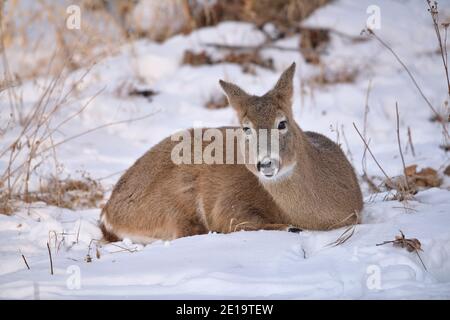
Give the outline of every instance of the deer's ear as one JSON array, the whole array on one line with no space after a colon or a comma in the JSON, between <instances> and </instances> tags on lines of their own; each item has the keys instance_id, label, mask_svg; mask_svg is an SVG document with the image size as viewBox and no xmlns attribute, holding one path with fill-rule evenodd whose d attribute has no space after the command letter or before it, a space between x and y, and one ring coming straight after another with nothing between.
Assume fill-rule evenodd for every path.
<instances>
[{"instance_id":1,"label":"deer's ear","mask_svg":"<svg viewBox=\"0 0 450 320\"><path fill-rule=\"evenodd\" d=\"M293 77L295 73L296 64L294 63L282 73L279 79L273 89L269 93L279 99L289 104L293 103L292 102L293 88Z\"/></svg>"},{"instance_id":2,"label":"deer's ear","mask_svg":"<svg viewBox=\"0 0 450 320\"><path fill-rule=\"evenodd\" d=\"M242 89L238 86L234 84L222 80L218 80L223 90L226 95L231 106L236 109L240 109L244 100L250 96Z\"/></svg>"}]
</instances>

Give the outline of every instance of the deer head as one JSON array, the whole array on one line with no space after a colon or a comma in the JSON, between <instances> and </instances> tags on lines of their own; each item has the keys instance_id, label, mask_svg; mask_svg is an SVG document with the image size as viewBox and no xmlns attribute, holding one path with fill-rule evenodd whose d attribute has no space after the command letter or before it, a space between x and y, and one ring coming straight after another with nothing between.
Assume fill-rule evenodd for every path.
<instances>
[{"instance_id":1,"label":"deer head","mask_svg":"<svg viewBox=\"0 0 450 320\"><path fill-rule=\"evenodd\" d=\"M256 160L246 164L247 168L258 177L265 182L275 181L280 178L289 175L297 164L297 152L301 138L301 130L295 122L292 111L293 79L295 71L295 62L290 67L283 72L276 84L272 89L262 96L251 95L247 93L237 85L220 80L219 82L225 93L231 106L236 110L242 130L249 139L254 139L260 137L261 130L268 133L269 138L266 138L267 148L261 148L258 144L258 152L255 154ZM277 148L274 148L274 140L269 137L276 137Z\"/></svg>"}]
</instances>

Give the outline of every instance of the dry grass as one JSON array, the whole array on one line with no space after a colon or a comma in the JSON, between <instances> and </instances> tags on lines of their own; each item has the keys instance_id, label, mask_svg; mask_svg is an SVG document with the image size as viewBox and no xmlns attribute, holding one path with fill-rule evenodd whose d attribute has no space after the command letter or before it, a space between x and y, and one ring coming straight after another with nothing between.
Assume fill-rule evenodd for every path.
<instances>
[{"instance_id":1,"label":"dry grass","mask_svg":"<svg viewBox=\"0 0 450 320\"><path fill-rule=\"evenodd\" d=\"M401 146L399 126L400 118L398 111L398 106L396 106L396 125L396 132L397 142L403 170L403 175L392 177L388 176L378 160L372 152L366 139L356 126L354 123L354 127L364 144L365 148L363 159L363 178L369 185L373 192L381 192L380 188L374 184L370 178L368 178L365 167L365 152L367 151L372 157L378 167L385 177L384 184L387 190L393 190L396 192L391 199L400 201L401 202L410 200L418 192L419 188L427 188L438 187L442 184L442 180L437 171L432 168L427 167L418 172L417 171L417 165L406 166Z\"/></svg>"},{"instance_id":2,"label":"dry grass","mask_svg":"<svg viewBox=\"0 0 450 320\"><path fill-rule=\"evenodd\" d=\"M383 168L380 163L375 156L369 146L369 142L364 137L361 133L357 126L353 123L354 128L361 139L365 147L364 158L366 150L370 154L375 163L385 177L385 184L389 189L397 191L396 192L392 199L398 200L400 201L409 200L414 193L415 195L415 190L407 189L404 183L401 182L401 180L395 180L388 176L386 172ZM371 183L373 183L371 179L369 179L369 187ZM379 188L374 185L378 191L375 192L381 191Z\"/></svg>"},{"instance_id":3,"label":"dry grass","mask_svg":"<svg viewBox=\"0 0 450 320\"><path fill-rule=\"evenodd\" d=\"M67 17L66 5L49 0L37 0L35 9L25 10L19 1L1 2L0 11L5 50L20 46L22 56L15 59L11 69L12 78L7 82L18 82L22 79L31 79L48 73L47 67L52 60L52 68L49 74L56 74L62 65L71 70L91 65L104 57L115 53L121 45L142 37L149 38L156 41L163 41L177 33L188 33L201 27L214 25L220 22L229 20L246 21L261 26L267 23L273 23L280 31L280 37L299 30L299 23L316 9L325 4L330 0L220 0L212 2L181 0L168 0L153 4L156 13L149 22L147 16L141 12L146 7L137 7L139 1L85 0L75 3L81 6L82 18L82 30L69 30L63 17ZM41 54L46 51L56 52L55 56L51 53ZM39 35L32 36L31 29ZM45 30L38 29L46 24ZM42 50L48 47L52 50ZM4 86L3 80L0 87Z\"/></svg>"},{"instance_id":4,"label":"dry grass","mask_svg":"<svg viewBox=\"0 0 450 320\"><path fill-rule=\"evenodd\" d=\"M333 70L326 67L322 65L321 68L321 72L317 75L305 80L309 85L315 87L319 87L338 84L343 83L354 83L359 73L359 69L356 67L344 67L337 70Z\"/></svg>"},{"instance_id":5,"label":"dry grass","mask_svg":"<svg viewBox=\"0 0 450 320\"><path fill-rule=\"evenodd\" d=\"M225 95L215 96L214 95L210 97L210 98L205 104L205 108L212 110L222 109L228 107L229 104L227 99Z\"/></svg>"},{"instance_id":6,"label":"dry grass","mask_svg":"<svg viewBox=\"0 0 450 320\"><path fill-rule=\"evenodd\" d=\"M354 234L356 228L356 224L355 224L346 228L342 234L334 241L333 242L328 244L327 246L334 247L341 245L348 241Z\"/></svg>"},{"instance_id":7,"label":"dry grass","mask_svg":"<svg viewBox=\"0 0 450 320\"><path fill-rule=\"evenodd\" d=\"M198 53L188 50L185 51L183 56L182 63L194 66L206 65L210 65L224 63L232 63L240 65L242 67L242 71L245 73L256 74L255 65L270 70L274 70L274 64L272 58L263 58L260 54L259 48L252 50L247 50L243 51L238 49L227 49L222 58L214 59L208 55L206 51L202 51Z\"/></svg>"},{"instance_id":8,"label":"dry grass","mask_svg":"<svg viewBox=\"0 0 450 320\"><path fill-rule=\"evenodd\" d=\"M185 64L195 66L206 65L210 65L214 63L212 58L210 57L206 51L202 51L197 53L190 50L186 50L183 55L182 64Z\"/></svg>"},{"instance_id":9,"label":"dry grass","mask_svg":"<svg viewBox=\"0 0 450 320\"><path fill-rule=\"evenodd\" d=\"M204 26L214 25L222 21L232 20L249 22L254 23L259 27L267 23L272 23L284 33L288 33L298 29L300 21L307 17L316 9L328 3L330 0L219 0L209 4L196 1L189 2L189 10L192 23L196 28Z\"/></svg>"},{"instance_id":10,"label":"dry grass","mask_svg":"<svg viewBox=\"0 0 450 320\"><path fill-rule=\"evenodd\" d=\"M72 179L68 178L60 181L57 177L51 177L44 183L40 187L38 191L29 193L28 202L36 202L41 201L49 205L72 209L97 208L104 197L104 189L100 183L86 175L80 179Z\"/></svg>"},{"instance_id":11,"label":"dry grass","mask_svg":"<svg viewBox=\"0 0 450 320\"><path fill-rule=\"evenodd\" d=\"M316 105L316 95L317 90L328 90L331 86L339 84L350 84L355 83L360 73L361 67L359 66L345 66L330 68L321 61L318 63L318 72L316 72L312 75L307 77L301 77L300 86L300 96L302 109L305 104L306 96L310 99L313 105ZM323 112L325 115L326 111Z\"/></svg>"},{"instance_id":12,"label":"dry grass","mask_svg":"<svg viewBox=\"0 0 450 320\"><path fill-rule=\"evenodd\" d=\"M274 70L274 66L272 58L264 58L260 55L259 51L253 51L251 52L244 52L240 53L232 52L228 53L221 61L222 62L231 63L235 63L241 65L244 73L248 73L255 74L254 65L271 70Z\"/></svg>"},{"instance_id":13,"label":"dry grass","mask_svg":"<svg viewBox=\"0 0 450 320\"><path fill-rule=\"evenodd\" d=\"M327 229L331 230L336 227L341 226L345 226L348 225L345 229L341 235L334 241L328 244L327 246L329 246L333 247L341 245L348 241L354 234L356 229L356 227L361 221L360 213L355 211L355 212L351 214L342 220L334 224ZM354 222L350 225L349 226L348 224L349 220Z\"/></svg>"},{"instance_id":14,"label":"dry grass","mask_svg":"<svg viewBox=\"0 0 450 320\"><path fill-rule=\"evenodd\" d=\"M40 97L33 106L25 108L19 100L13 99L17 94L13 86L6 89L10 97L11 118L2 130L3 135L10 130L14 129L10 136L11 142L0 149L0 156L7 165L5 169L0 174L0 213L7 214L13 213L15 209L14 202L21 201L28 203L35 201L43 201L49 204L68 208L91 207L96 207L103 196L103 190L100 184L91 179L86 175L77 180L60 177L61 164L58 160L57 153L57 147L89 133L110 126L148 118L151 114L142 117L103 124L71 136L55 140L55 136L64 126L83 112L102 90L93 96L77 110L66 117L61 117L62 111L67 104L76 102L74 95L78 86L91 69L88 69L76 80L69 84L65 74L67 69L63 67L56 75L50 76L41 89ZM43 166L53 168L54 173L46 177L39 176L38 169ZM4 65L8 65L7 56L3 54ZM36 181L39 177L40 184L36 191ZM33 186L29 185L34 181Z\"/></svg>"},{"instance_id":15,"label":"dry grass","mask_svg":"<svg viewBox=\"0 0 450 320\"><path fill-rule=\"evenodd\" d=\"M303 55L307 63L316 64L316 65L320 64L320 55L325 49L330 40L329 30L325 29L313 28L302 28L300 31L301 36L300 47L300 51Z\"/></svg>"},{"instance_id":16,"label":"dry grass","mask_svg":"<svg viewBox=\"0 0 450 320\"><path fill-rule=\"evenodd\" d=\"M68 102L70 97L74 92L77 83L83 80L88 71L77 80L66 93L62 93L66 83L66 79L63 74L65 69L63 67L56 76L51 77L43 89L39 98L32 108L25 108L21 103L17 103L14 99L10 99L10 108L16 112L12 116L12 126L19 127L20 129L13 140L11 144L0 150L0 158L6 158L8 164L4 172L0 173L0 179L3 193L7 194L6 198L12 198L13 195L23 194L26 201L29 191L29 184L31 176L45 161L53 161L56 168L58 165L55 149L54 135L64 124L83 111L89 104L83 105L76 114L68 117L56 125L53 124L55 117L64 105ZM8 90L10 95L14 95L15 91L10 87ZM6 60L5 54L3 59Z\"/></svg>"},{"instance_id":17,"label":"dry grass","mask_svg":"<svg viewBox=\"0 0 450 320\"><path fill-rule=\"evenodd\" d=\"M13 207L12 201L10 201L5 193L0 193L0 214L7 215L11 215L15 210L14 205Z\"/></svg>"},{"instance_id":18,"label":"dry grass","mask_svg":"<svg viewBox=\"0 0 450 320\"><path fill-rule=\"evenodd\" d=\"M445 168L444 173L445 175L450 176L450 165L449 165Z\"/></svg>"},{"instance_id":19,"label":"dry grass","mask_svg":"<svg viewBox=\"0 0 450 320\"><path fill-rule=\"evenodd\" d=\"M88 66L105 56L114 53L120 45L126 41L126 37L112 15L104 10L94 9L88 6L88 0L80 2L82 15L82 30L69 30L66 26L66 22L64 18L68 16L66 10L66 5L49 0L39 0L34 4L35 8L28 10L24 9L20 1L12 1L4 5L7 14L0 19L3 31L4 46L8 52L9 47L20 54L14 58L14 63L11 67L11 74L20 79L31 79L49 73L54 75L58 73L62 66L69 69L75 69ZM47 70L51 60L51 70L49 70Z\"/></svg>"}]
</instances>

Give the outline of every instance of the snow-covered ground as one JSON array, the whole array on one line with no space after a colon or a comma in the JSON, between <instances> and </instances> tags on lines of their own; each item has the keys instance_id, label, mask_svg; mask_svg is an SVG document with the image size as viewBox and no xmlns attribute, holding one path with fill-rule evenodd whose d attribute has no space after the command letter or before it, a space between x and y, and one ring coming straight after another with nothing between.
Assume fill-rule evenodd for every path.
<instances>
[{"instance_id":1,"label":"snow-covered ground","mask_svg":"<svg viewBox=\"0 0 450 320\"><path fill-rule=\"evenodd\" d=\"M261 94L272 86L283 69L295 61L298 66L295 81L294 114L302 129L316 131L339 140L360 175L362 171L363 144L353 128L353 121L362 131L367 88L371 81L367 133L372 150L387 173L392 176L401 175L402 167L397 144L395 103L399 104L401 140L404 147L407 141L407 127L411 128L415 154L405 152L405 164L436 168L444 180L440 188L422 190L406 204L386 199L386 193L370 194L366 185L362 184L366 199L362 220L349 240L339 246L329 246L343 233L344 229L322 232L305 231L299 234L265 231L202 235L142 246L127 241L99 246L90 240L102 237L97 225L100 209L70 210L37 203L22 206L13 216L0 215L0 298L27 299L164 298L253 298L324 299L450 298L450 178L442 173L450 162L448 156L439 146L442 142L441 128L429 120L432 114L403 69L389 52L375 40L351 41L365 27L368 7L374 4L380 7L381 29L376 31L397 53L408 66L432 103L440 110L446 97L445 79L434 32L425 1L361 1L337 0L315 12L304 24L332 28L331 43L322 57L325 67L335 71L349 68L358 70L356 81L311 88L306 84L308 79L319 73L319 67L307 64L297 51L264 49L262 54L275 60L276 72L256 67L256 75L244 73L239 65L223 64L194 67L180 64L185 50L205 50L213 56L220 56L220 51L203 45L210 42L232 45L259 45L264 39L263 34L249 23L227 22L186 35L175 36L160 44L141 39L119 49L118 53L97 63L77 88L76 96L57 116L61 120L74 113L95 94L99 93L82 114L65 124L54 137L57 141L103 124L153 114L144 120L107 127L58 146L58 161L64 165L62 173L75 177L81 172L88 172L93 179L101 179L109 191L122 172L150 147L177 130L194 126L237 125L237 120L231 108L208 110L203 106L212 97L221 97L218 79L234 81L251 93ZM415 253L391 245L375 246L381 242L394 239L401 229L408 238L419 238L423 250L420 254L426 270ZM16 89L22 92L24 107L31 107L40 94L39 80L25 82ZM150 88L158 92L151 100L122 94L129 85ZM0 122L8 121L9 106L7 95L0 94ZM1 139L1 149L13 141L19 128L8 131ZM282 39L276 45L294 48L298 46L299 36ZM442 21L450 17L450 1L439 1ZM369 175L383 177L370 156L366 161ZM78 70L69 75L68 86L86 71ZM47 241L52 253L54 275L50 275ZM51 171L50 166L43 166L37 170L42 176ZM7 166L7 159L1 158L0 172ZM30 270L25 265L22 254L26 257Z\"/></svg>"}]
</instances>

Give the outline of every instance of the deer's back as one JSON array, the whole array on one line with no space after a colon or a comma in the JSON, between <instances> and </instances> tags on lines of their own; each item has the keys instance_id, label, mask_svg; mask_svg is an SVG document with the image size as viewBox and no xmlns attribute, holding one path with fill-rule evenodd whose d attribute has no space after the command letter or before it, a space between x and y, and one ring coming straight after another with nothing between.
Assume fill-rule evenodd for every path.
<instances>
[{"instance_id":1,"label":"deer's back","mask_svg":"<svg viewBox=\"0 0 450 320\"><path fill-rule=\"evenodd\" d=\"M315 180L322 190L323 198L324 201L329 200L335 210L339 210L340 203L343 205L342 212L348 211L344 206L352 207L356 211L360 211L363 205L362 196L356 175L352 166L339 145L330 139L323 135L315 132L304 132L309 141L312 148L311 154L312 164L314 168L315 176Z\"/></svg>"}]
</instances>

